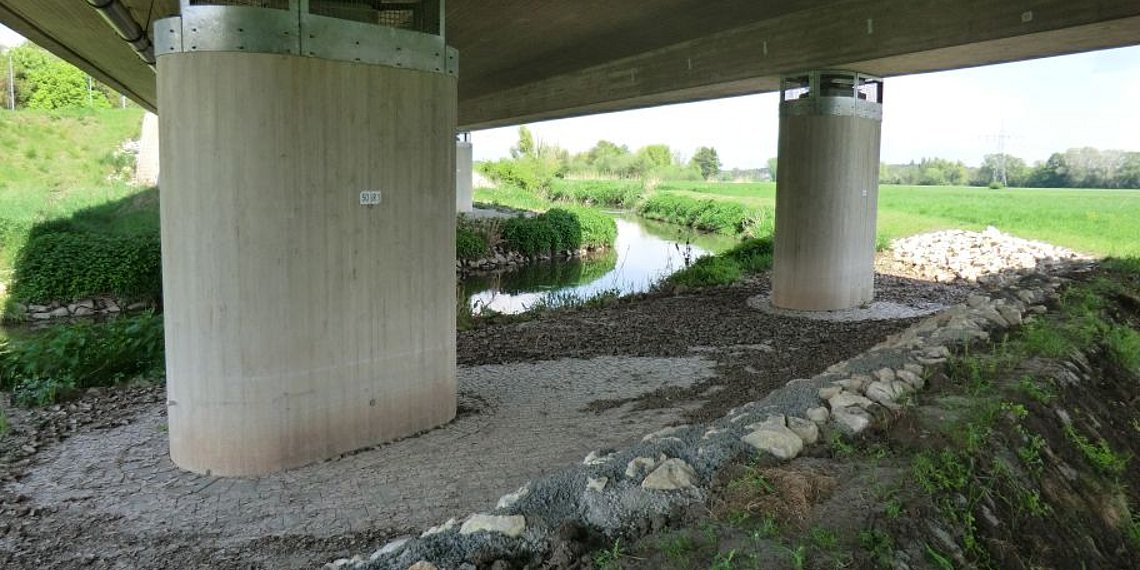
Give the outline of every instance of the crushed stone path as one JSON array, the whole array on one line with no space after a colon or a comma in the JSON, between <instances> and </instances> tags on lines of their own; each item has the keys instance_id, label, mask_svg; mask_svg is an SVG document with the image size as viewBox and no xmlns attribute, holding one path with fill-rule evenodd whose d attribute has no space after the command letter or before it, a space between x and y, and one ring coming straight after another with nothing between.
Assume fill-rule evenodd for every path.
<instances>
[{"instance_id":1,"label":"crushed stone path","mask_svg":"<svg viewBox=\"0 0 1140 570\"><path fill-rule=\"evenodd\" d=\"M188 534L209 537L218 547L271 535L306 535L320 538L384 527L394 534L431 525L485 508L505 492L535 478L581 460L591 449L629 445L646 433L679 420L683 408L632 411L626 407L594 412L585 409L598 398L631 398L667 387L683 388L713 376L712 363L702 358L603 357L460 368L461 417L447 426L417 436L322 463L260 478L222 478L181 472L169 459L162 404L153 404L127 426L78 435L42 453L39 464L8 490L29 498L38 508L49 510L77 524L114 526L114 533L142 543L161 544L166 537ZM102 551L103 533L92 532L81 535L52 557L72 557L62 563L89 563L89 553ZM137 567L165 567L159 560L144 562ZM0 540L0 552L10 545Z\"/></svg>"}]
</instances>

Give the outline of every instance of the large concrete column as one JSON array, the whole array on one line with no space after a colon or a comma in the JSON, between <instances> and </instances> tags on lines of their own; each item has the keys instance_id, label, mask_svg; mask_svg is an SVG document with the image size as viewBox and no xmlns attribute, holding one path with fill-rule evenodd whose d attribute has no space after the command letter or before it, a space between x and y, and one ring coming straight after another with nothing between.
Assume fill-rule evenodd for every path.
<instances>
[{"instance_id":1,"label":"large concrete column","mask_svg":"<svg viewBox=\"0 0 1140 570\"><path fill-rule=\"evenodd\" d=\"M281 37L253 25L275 26L273 18L215 19L211 28L196 20L193 6L180 17L158 22L156 31L180 29L180 36L159 41L158 76L163 187L161 205L170 456L181 468L218 475L260 474L300 465L422 431L451 420L456 412L453 189L456 115L456 76L438 59L414 59L415 40L403 43L398 67L376 55L385 45L358 52L323 52L321 43L306 44L304 53L252 53L251 37ZM358 37L391 38L391 30L353 22ZM217 34L240 24L245 35L236 38L192 37L191 28ZM268 14L277 10L211 6L207 14L235 10ZM335 19L311 17L322 24L310 36L340 24Z\"/></svg>"},{"instance_id":2,"label":"large concrete column","mask_svg":"<svg viewBox=\"0 0 1140 570\"><path fill-rule=\"evenodd\" d=\"M772 301L775 306L791 309L819 311L851 308L873 300L875 238L882 100L882 83L879 79L855 73L823 71L785 78L780 108L775 246Z\"/></svg>"},{"instance_id":3,"label":"large concrete column","mask_svg":"<svg viewBox=\"0 0 1140 570\"><path fill-rule=\"evenodd\" d=\"M456 143L456 204L457 212L464 213L473 211L473 148L468 133L464 133Z\"/></svg>"}]
</instances>

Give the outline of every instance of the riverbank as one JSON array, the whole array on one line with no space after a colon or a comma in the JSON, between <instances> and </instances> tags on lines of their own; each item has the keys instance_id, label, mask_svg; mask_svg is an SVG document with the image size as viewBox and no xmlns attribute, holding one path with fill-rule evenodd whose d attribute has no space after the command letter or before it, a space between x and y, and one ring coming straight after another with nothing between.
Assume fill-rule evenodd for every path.
<instances>
[{"instance_id":1,"label":"riverbank","mask_svg":"<svg viewBox=\"0 0 1140 570\"><path fill-rule=\"evenodd\" d=\"M577 464L592 448L626 446L667 425L699 420L763 395L767 390L851 356L905 327L911 320L868 323L810 323L749 309L747 299L767 290L766 279L678 295L653 292L605 307L552 312L535 320L459 333L460 418L437 431L278 475L248 481L197 476L180 472L167 458L162 386L150 385L97 390L57 408L11 411L0 457L0 509L9 519L0 525L0 564L7 568L89 568L124 563L150 568L314 568L330 560L372 550L386 541L486 507L502 493L562 466ZM926 285L883 282L883 290L910 297ZM967 291L938 285L939 298L948 303L961 299Z\"/></svg>"}]
</instances>

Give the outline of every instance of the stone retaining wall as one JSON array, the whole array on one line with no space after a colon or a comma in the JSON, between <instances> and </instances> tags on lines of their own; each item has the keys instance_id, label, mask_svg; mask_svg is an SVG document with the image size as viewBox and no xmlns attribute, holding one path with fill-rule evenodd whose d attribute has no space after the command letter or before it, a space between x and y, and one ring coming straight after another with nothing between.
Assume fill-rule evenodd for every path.
<instances>
[{"instance_id":1,"label":"stone retaining wall","mask_svg":"<svg viewBox=\"0 0 1140 570\"><path fill-rule=\"evenodd\" d=\"M115 315L124 312L131 312L153 308L155 304L147 302L127 302L109 297L99 297L69 303L53 302L46 305L39 304L17 305L18 314L23 315L28 321L41 322L52 320Z\"/></svg>"}]
</instances>

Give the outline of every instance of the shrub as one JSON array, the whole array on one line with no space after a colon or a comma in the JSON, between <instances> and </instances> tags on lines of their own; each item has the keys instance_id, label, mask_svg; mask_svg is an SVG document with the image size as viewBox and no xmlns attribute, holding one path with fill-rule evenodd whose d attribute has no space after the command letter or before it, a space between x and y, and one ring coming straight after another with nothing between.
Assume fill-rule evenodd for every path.
<instances>
[{"instance_id":1,"label":"shrub","mask_svg":"<svg viewBox=\"0 0 1140 570\"><path fill-rule=\"evenodd\" d=\"M734 260L720 256L710 256L701 258L688 267L671 275L667 280L672 284L694 288L729 284L734 282L741 277L742 273L740 266Z\"/></svg>"},{"instance_id":2,"label":"shrub","mask_svg":"<svg viewBox=\"0 0 1140 570\"><path fill-rule=\"evenodd\" d=\"M772 266L774 251L773 238L769 237L748 239L722 254L739 265L744 274L758 273L769 270Z\"/></svg>"},{"instance_id":3,"label":"shrub","mask_svg":"<svg viewBox=\"0 0 1140 570\"><path fill-rule=\"evenodd\" d=\"M567 210L555 208L548 211L539 217L545 220L552 228L557 235L557 249L577 250L582 247L583 233L578 215Z\"/></svg>"},{"instance_id":4,"label":"shrub","mask_svg":"<svg viewBox=\"0 0 1140 570\"><path fill-rule=\"evenodd\" d=\"M480 259L486 256L488 252L488 244L486 239L482 235L471 229L463 227L457 227L456 232L456 258L462 260L471 260Z\"/></svg>"},{"instance_id":5,"label":"shrub","mask_svg":"<svg viewBox=\"0 0 1140 570\"><path fill-rule=\"evenodd\" d=\"M693 288L729 284L739 279L742 275L762 272L771 269L774 249L771 237L746 239L733 248L718 255L700 258L690 266L673 274L666 280L669 283Z\"/></svg>"},{"instance_id":6,"label":"shrub","mask_svg":"<svg viewBox=\"0 0 1140 570\"><path fill-rule=\"evenodd\" d=\"M140 376L158 378L163 377L164 357L163 323L161 317L150 313L123 317L104 323L80 323L55 326L35 335L10 339L0 344L0 388L13 389L15 401L22 405L47 405L76 391L91 387L111 385Z\"/></svg>"},{"instance_id":7,"label":"shrub","mask_svg":"<svg viewBox=\"0 0 1140 570\"><path fill-rule=\"evenodd\" d=\"M771 233L774 216L769 208L751 209L737 203L707 199L703 200L665 193L659 193L652 196L640 205L638 209L639 214L648 218L686 226L703 231L730 234L742 234L761 235Z\"/></svg>"},{"instance_id":8,"label":"shrub","mask_svg":"<svg viewBox=\"0 0 1140 570\"><path fill-rule=\"evenodd\" d=\"M569 207L564 209L576 217L581 234L579 247L584 247L592 249L612 247L616 241L617 231L617 225L613 218L596 210L585 207Z\"/></svg>"},{"instance_id":9,"label":"shrub","mask_svg":"<svg viewBox=\"0 0 1140 570\"><path fill-rule=\"evenodd\" d=\"M540 216L531 218L519 217L508 220L503 229L503 237L510 248L528 256L553 253L559 249L559 237L553 226L544 218Z\"/></svg>"},{"instance_id":10,"label":"shrub","mask_svg":"<svg viewBox=\"0 0 1140 570\"><path fill-rule=\"evenodd\" d=\"M113 235L83 232L77 233L52 233L53 230L63 230L67 221L50 224L48 228L36 228L17 259L11 294L14 299L26 302L68 301L104 294L109 294L126 298L157 299L161 297L161 249L158 230L127 235Z\"/></svg>"}]
</instances>

